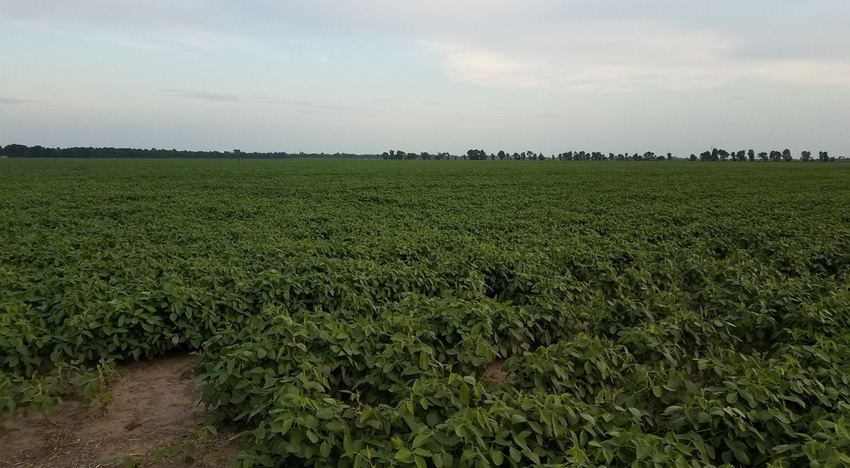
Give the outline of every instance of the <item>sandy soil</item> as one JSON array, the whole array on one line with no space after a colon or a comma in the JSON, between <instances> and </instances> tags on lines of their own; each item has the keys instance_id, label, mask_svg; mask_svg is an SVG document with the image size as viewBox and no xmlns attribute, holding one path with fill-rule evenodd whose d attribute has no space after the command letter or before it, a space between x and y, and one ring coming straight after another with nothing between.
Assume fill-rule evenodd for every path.
<instances>
[{"instance_id":1,"label":"sandy soil","mask_svg":"<svg viewBox=\"0 0 850 468\"><path fill-rule=\"evenodd\" d=\"M234 434L223 431L213 439L201 440L189 431L203 426L203 409L193 404L191 398L197 384L191 379L197 357L186 354L172 354L151 360L119 366L120 379L110 385L110 392L115 400L103 415L96 401L87 412L80 414L78 402L67 402L53 410L53 417L50 421L40 414L17 418L6 422L4 431L0 433L0 467L82 467L123 466L123 458L131 455L139 466L186 466L185 453L154 463L154 454L157 449L191 442L199 447L192 466L229 466L241 447L228 439Z\"/></svg>"}]
</instances>

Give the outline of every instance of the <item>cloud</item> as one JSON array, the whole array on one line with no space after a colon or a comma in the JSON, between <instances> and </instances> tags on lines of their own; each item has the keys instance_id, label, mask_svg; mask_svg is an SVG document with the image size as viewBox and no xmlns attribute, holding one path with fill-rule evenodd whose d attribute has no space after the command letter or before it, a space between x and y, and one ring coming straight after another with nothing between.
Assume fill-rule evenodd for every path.
<instances>
[{"instance_id":1,"label":"cloud","mask_svg":"<svg viewBox=\"0 0 850 468\"><path fill-rule=\"evenodd\" d=\"M514 88L551 88L576 91L628 92L655 89L683 90L711 88L742 79L753 79L793 82L812 85L850 85L850 61L839 57L807 59L749 56L738 54L742 44L734 38L708 31L678 29L659 22L625 20L614 22L589 21L563 28L538 31L522 36L510 36L509 40L483 41L467 38L457 42L448 41L428 44L441 54L443 70L448 79L461 83L480 86Z\"/></svg>"},{"instance_id":2,"label":"cloud","mask_svg":"<svg viewBox=\"0 0 850 468\"><path fill-rule=\"evenodd\" d=\"M355 112L362 109L351 106L329 104L311 101L282 99L255 94L249 95L225 94L174 89L164 89L160 91L176 97L200 100L209 102L226 103L239 103L273 105L280 105L294 108L299 111L312 113L323 112L339 113L342 112Z\"/></svg>"},{"instance_id":3,"label":"cloud","mask_svg":"<svg viewBox=\"0 0 850 468\"><path fill-rule=\"evenodd\" d=\"M0 24L9 23L51 34L63 35L139 49L160 51L182 47L206 50L242 48L246 49L263 44L262 39L239 27L238 17L240 9L225 1L183 0L179 2L171 2L163 0L147 0L143 2L132 0L83 0L79 2L68 2L53 0L30 0L23 2L0 0Z\"/></svg>"},{"instance_id":4,"label":"cloud","mask_svg":"<svg viewBox=\"0 0 850 468\"><path fill-rule=\"evenodd\" d=\"M744 78L787 81L809 84L848 84L846 68L850 65L850 51L841 45L850 42L850 33L841 23L850 11L847 1L823 0L811 3L785 2L770 5L770 21L764 18L766 6L726 1L721 6L668 0L595 2L531 0L412 0L401 2L390 0L283 2L276 0L256 0L249 8L227 0L145 0L83 0L76 2L53 0L0 0L0 21L13 21L90 37L128 47L157 50L181 47L199 50L253 51L297 36L303 45L329 37L367 39L388 48L389 44L419 44L437 52L444 75L451 81L479 86L515 88L558 88L570 90L631 91L654 88L688 89L713 87Z\"/></svg>"},{"instance_id":5,"label":"cloud","mask_svg":"<svg viewBox=\"0 0 850 468\"><path fill-rule=\"evenodd\" d=\"M118 45L140 49L167 50L177 48L248 53L280 44L293 36L302 48L331 37L373 41L371 46L384 47L400 44L417 44L437 53L445 77L454 82L486 87L613 91L637 91L645 89L703 89L746 78L814 84L847 85L850 50L841 46L850 42L850 31L841 24L850 12L849 2L822 0L812 3L784 2L770 5L770 20L764 20L765 4L744 4L728 1L721 5L666 0L597 2L530 0L416 0L310 1L257 0L249 7L227 0L145 0L83 0L71 3L57 0L0 0L0 22L12 21L54 32L82 35Z\"/></svg>"},{"instance_id":6,"label":"cloud","mask_svg":"<svg viewBox=\"0 0 850 468\"><path fill-rule=\"evenodd\" d=\"M44 104L44 101L36 100L24 99L14 98L0 97L0 105L11 105L15 106L37 104Z\"/></svg>"},{"instance_id":7,"label":"cloud","mask_svg":"<svg viewBox=\"0 0 850 468\"><path fill-rule=\"evenodd\" d=\"M817 60L777 60L775 61L754 61L746 74L750 76L767 78L781 81L846 87L850 85L850 63L839 61Z\"/></svg>"},{"instance_id":8,"label":"cloud","mask_svg":"<svg viewBox=\"0 0 850 468\"><path fill-rule=\"evenodd\" d=\"M534 62L492 51L469 49L465 50L461 47L453 47L454 50L446 53L443 59L443 69L447 76L454 81L462 83L485 86L524 88L532 88L539 87L545 84L534 73L538 67Z\"/></svg>"}]
</instances>

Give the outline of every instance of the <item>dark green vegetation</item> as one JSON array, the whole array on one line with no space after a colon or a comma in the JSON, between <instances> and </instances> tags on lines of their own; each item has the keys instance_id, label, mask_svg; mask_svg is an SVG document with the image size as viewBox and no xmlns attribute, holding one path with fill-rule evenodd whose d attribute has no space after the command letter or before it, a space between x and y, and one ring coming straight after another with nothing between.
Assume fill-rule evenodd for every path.
<instances>
[{"instance_id":1,"label":"dark green vegetation","mask_svg":"<svg viewBox=\"0 0 850 468\"><path fill-rule=\"evenodd\" d=\"M607 154L595 151L570 151L548 155L528 151L509 153L502 150L488 155L484 150L470 149L465 154L455 155L445 152L433 153L423 152L419 153L391 150L380 155L372 154L339 153L329 154L324 153L244 152L238 149L231 151L200 151L99 147L46 148L40 145L32 146L10 144L4 147L0 146L0 157L23 158L150 158L161 159L170 158L215 159L229 158L236 159L368 159L403 160L475 160L556 161L639 161L648 162L681 160L719 162L788 162L795 161L789 149L755 153L754 149L733 151L716 148L686 157L678 157L669 152L665 155L652 152ZM798 160L802 162L848 162L847 156L832 157L825 151L819 151L816 158L808 151L802 151Z\"/></svg>"},{"instance_id":2,"label":"dark green vegetation","mask_svg":"<svg viewBox=\"0 0 850 468\"><path fill-rule=\"evenodd\" d=\"M850 460L850 165L574 164L564 165L307 161L6 160L0 161L0 383L0 405L32 405L53 363L95 366L100 361L148 358L175 348L196 350L202 358L203 402L211 409L210 422L237 421L253 442L240 460L246 464L373 466L457 466L559 464L574 466L706 466L711 465L842 466Z\"/></svg>"},{"instance_id":3,"label":"dark green vegetation","mask_svg":"<svg viewBox=\"0 0 850 468\"><path fill-rule=\"evenodd\" d=\"M21 158L146 158L163 159L167 158L218 159L222 158L249 159L283 159L306 158L331 159L378 159L378 155L343 153L326 154L322 153L305 153L267 152L263 153L253 152L244 152L238 149L230 151L200 151L168 149L144 149L130 148L96 147L47 148L40 145L30 146L18 144L10 144L4 147L0 146L0 157Z\"/></svg>"}]
</instances>

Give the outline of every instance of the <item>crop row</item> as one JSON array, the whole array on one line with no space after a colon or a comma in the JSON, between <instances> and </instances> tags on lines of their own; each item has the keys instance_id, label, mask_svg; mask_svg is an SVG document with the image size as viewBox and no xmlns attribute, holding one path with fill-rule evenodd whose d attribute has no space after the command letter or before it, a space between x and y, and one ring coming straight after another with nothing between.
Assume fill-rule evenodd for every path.
<instances>
[{"instance_id":1,"label":"crop row","mask_svg":"<svg viewBox=\"0 0 850 468\"><path fill-rule=\"evenodd\" d=\"M201 357L201 401L209 410L209 424L240 423L250 446L238 459L242 465L434 466L629 465L681 466L839 464L850 462L850 216L847 202L850 172L815 166L784 168L762 166L728 171L721 166L582 166L542 170L529 166L366 163L112 161L7 161L2 181L11 188L0 200L0 371L0 403L34 404L22 391L62 362L82 366L153 357L175 348L196 351Z\"/></svg>"}]
</instances>

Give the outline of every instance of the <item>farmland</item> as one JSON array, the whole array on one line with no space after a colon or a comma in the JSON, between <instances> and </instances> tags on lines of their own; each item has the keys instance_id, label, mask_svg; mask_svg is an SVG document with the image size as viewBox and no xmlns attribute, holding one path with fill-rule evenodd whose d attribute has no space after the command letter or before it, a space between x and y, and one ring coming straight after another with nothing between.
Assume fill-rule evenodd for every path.
<instances>
[{"instance_id":1,"label":"farmland","mask_svg":"<svg viewBox=\"0 0 850 468\"><path fill-rule=\"evenodd\" d=\"M5 160L0 161L0 407L6 417L22 409L48 407L52 393L43 385L63 363L94 372L113 362L153 359L167 352L197 352L200 357L201 398L210 426L238 423L248 444L238 463L250 465L385 466L525 466L536 464L583 466L753 466L850 465L850 166L831 164L582 163L345 161ZM96 380L83 381L84 394L94 396Z\"/></svg>"}]
</instances>

